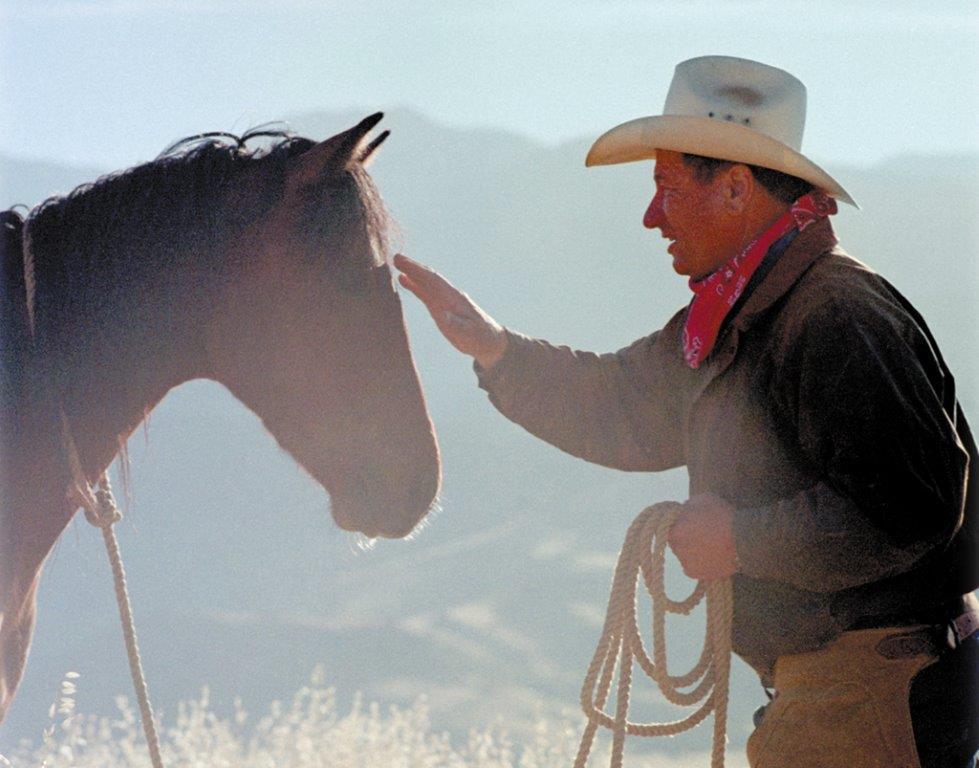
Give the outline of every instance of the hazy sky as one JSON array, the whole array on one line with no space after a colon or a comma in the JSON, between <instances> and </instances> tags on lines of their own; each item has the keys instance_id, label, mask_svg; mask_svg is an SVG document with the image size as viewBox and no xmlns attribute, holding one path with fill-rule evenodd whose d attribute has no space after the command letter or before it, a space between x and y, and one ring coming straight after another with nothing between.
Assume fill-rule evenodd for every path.
<instances>
[{"instance_id":1,"label":"hazy sky","mask_svg":"<svg viewBox=\"0 0 979 768\"><path fill-rule=\"evenodd\" d=\"M597 134L625 119L659 112L676 61L714 52L755 58L788 69L809 87L809 115L804 150L820 162L868 163L905 152L979 152L979 100L975 74L979 69L979 17L973 1L913 2L906 0L647 0L538 0L489 2L342 0L338 2L219 0L0 0L0 153L117 168L152 156L172 139L204 130L235 130L313 110L413 108L446 124L498 126L552 142Z\"/></svg>"}]
</instances>

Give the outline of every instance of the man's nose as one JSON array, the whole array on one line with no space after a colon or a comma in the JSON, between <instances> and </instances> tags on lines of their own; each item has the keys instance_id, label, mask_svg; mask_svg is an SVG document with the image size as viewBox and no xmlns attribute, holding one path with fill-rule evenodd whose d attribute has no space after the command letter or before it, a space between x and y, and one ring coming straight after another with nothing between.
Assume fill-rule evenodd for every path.
<instances>
[{"instance_id":1,"label":"man's nose","mask_svg":"<svg viewBox=\"0 0 979 768\"><path fill-rule=\"evenodd\" d=\"M649 229L661 228L665 220L660 195L657 193L653 198L645 212L643 219L643 225Z\"/></svg>"}]
</instances>

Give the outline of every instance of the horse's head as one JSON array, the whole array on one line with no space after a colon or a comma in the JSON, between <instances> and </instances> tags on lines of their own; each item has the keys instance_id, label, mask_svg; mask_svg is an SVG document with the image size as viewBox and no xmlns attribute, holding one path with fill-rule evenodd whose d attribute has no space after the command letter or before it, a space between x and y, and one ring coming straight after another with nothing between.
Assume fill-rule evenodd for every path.
<instances>
[{"instance_id":1,"label":"horse's head","mask_svg":"<svg viewBox=\"0 0 979 768\"><path fill-rule=\"evenodd\" d=\"M370 536L400 537L409 534L433 504L441 482L438 447L411 356L400 303L386 258L385 213L363 164L386 134L365 147L366 135L382 116L375 114L349 130L320 143L301 142L285 161L284 175L277 177L278 198L229 243L226 261L228 269L204 330L208 375L224 384L261 418L274 437L330 494L333 517L342 528ZM243 179L245 199L248 186L268 186L267 169L257 164L252 177Z\"/></svg>"}]
</instances>

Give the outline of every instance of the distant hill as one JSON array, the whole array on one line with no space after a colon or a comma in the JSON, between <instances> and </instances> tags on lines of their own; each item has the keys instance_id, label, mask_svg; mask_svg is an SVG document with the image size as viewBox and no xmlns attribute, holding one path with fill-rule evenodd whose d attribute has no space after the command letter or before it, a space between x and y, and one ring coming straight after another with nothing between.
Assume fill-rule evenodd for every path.
<instances>
[{"instance_id":1,"label":"distant hill","mask_svg":"<svg viewBox=\"0 0 979 768\"><path fill-rule=\"evenodd\" d=\"M443 447L446 479L441 511L412 542L382 542L366 553L331 524L325 496L277 449L255 418L216 385L196 381L171 394L131 442L133 501L121 532L149 681L159 706L173 716L174 703L208 682L218 709L240 695L252 711L295 690L319 661L346 700L359 688L370 698L402 702L427 693L436 725L459 733L499 718L516 731L535 713L576 707L579 686L600 630L615 555L632 517L651 501L686 497L682 471L659 476L627 474L587 465L540 443L499 416L478 389L467 361L447 347L417 302L405 300L413 346ZM524 332L586 348L613 350L661 325L689 295L672 271L662 242L639 224L652 187L648 170L638 166L584 169L587 140L546 147L504 132L465 130L436 125L416 113L393 110L384 121L393 132L371 169L401 231L399 248L441 270L503 322ZM841 211L835 224L845 248L885 274L921 308L947 354L969 414L979 420L979 281L977 217L979 157L910 157L863 169L828 167L863 206ZM77 520L63 537L46 569L35 644L21 692L0 734L0 751L22 737L39 737L64 671L81 671L78 700L82 711L110 711L114 694L130 692L107 568L95 531ZM0 205L32 204L98 175L99 171L0 157ZM762 695L754 676L738 665L732 695L731 750L740 749ZM362 114L297 115L292 124L307 135L326 137L362 118ZM705 747L711 735L707 729L656 746L681 752ZM676 628L678 654L687 656L702 627L696 620ZM665 716L668 710L639 693L640 716Z\"/></svg>"}]
</instances>

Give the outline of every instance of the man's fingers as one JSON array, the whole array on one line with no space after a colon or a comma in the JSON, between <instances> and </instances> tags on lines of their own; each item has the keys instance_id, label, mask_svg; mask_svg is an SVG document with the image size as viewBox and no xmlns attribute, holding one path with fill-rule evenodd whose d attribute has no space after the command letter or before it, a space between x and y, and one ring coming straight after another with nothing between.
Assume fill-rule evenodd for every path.
<instances>
[{"instance_id":1,"label":"man's fingers","mask_svg":"<svg viewBox=\"0 0 979 768\"><path fill-rule=\"evenodd\" d=\"M412 293L428 307L428 297L415 281L406 275L403 273L398 276L398 283Z\"/></svg>"},{"instance_id":2,"label":"man's fingers","mask_svg":"<svg viewBox=\"0 0 979 768\"><path fill-rule=\"evenodd\" d=\"M400 252L394 254L393 263L396 268L403 272L408 272L420 265Z\"/></svg>"},{"instance_id":3,"label":"man's fingers","mask_svg":"<svg viewBox=\"0 0 979 768\"><path fill-rule=\"evenodd\" d=\"M394 256L393 262L395 267L408 276L417 282L429 282L438 275L434 270L427 266L414 261L408 257L399 253Z\"/></svg>"},{"instance_id":4,"label":"man's fingers","mask_svg":"<svg viewBox=\"0 0 979 768\"><path fill-rule=\"evenodd\" d=\"M444 303L439 296L435 295L430 286L416 280L404 272L398 276L398 281L402 286L410 291L417 297L434 313Z\"/></svg>"},{"instance_id":5,"label":"man's fingers","mask_svg":"<svg viewBox=\"0 0 979 768\"><path fill-rule=\"evenodd\" d=\"M398 280L399 284L410 291L421 299L424 292L414 280L405 273L398 274Z\"/></svg>"},{"instance_id":6,"label":"man's fingers","mask_svg":"<svg viewBox=\"0 0 979 768\"><path fill-rule=\"evenodd\" d=\"M471 301L462 293L454 289L448 291L444 290L437 284L416 279L414 274L404 272L398 276L399 283L419 298L434 315L447 310L458 316L472 319L474 315Z\"/></svg>"},{"instance_id":7,"label":"man's fingers","mask_svg":"<svg viewBox=\"0 0 979 768\"><path fill-rule=\"evenodd\" d=\"M400 271L398 282L423 302L439 329L449 342L457 349L476 358L481 364L492 365L502 352L505 340L501 327L484 313L465 293L461 292L434 270L410 259L402 254L394 254L393 265Z\"/></svg>"},{"instance_id":8,"label":"man's fingers","mask_svg":"<svg viewBox=\"0 0 979 768\"><path fill-rule=\"evenodd\" d=\"M397 275L399 284L411 291L414 292L415 285L408 275L403 272Z\"/></svg>"},{"instance_id":9,"label":"man's fingers","mask_svg":"<svg viewBox=\"0 0 979 768\"><path fill-rule=\"evenodd\" d=\"M405 274L401 274L398 279L400 284L417 296L424 304L439 325L450 326L460 329L468 329L473 327L468 305L448 305L433 298L430 293Z\"/></svg>"},{"instance_id":10,"label":"man's fingers","mask_svg":"<svg viewBox=\"0 0 979 768\"><path fill-rule=\"evenodd\" d=\"M419 286L441 293L447 296L461 293L453 285L434 269L413 260L403 254L397 253L393 260L395 267L408 276Z\"/></svg>"},{"instance_id":11,"label":"man's fingers","mask_svg":"<svg viewBox=\"0 0 979 768\"><path fill-rule=\"evenodd\" d=\"M686 545L688 537L688 528L684 519L680 516L670 527L667 533L667 540L672 549L681 548Z\"/></svg>"}]
</instances>

